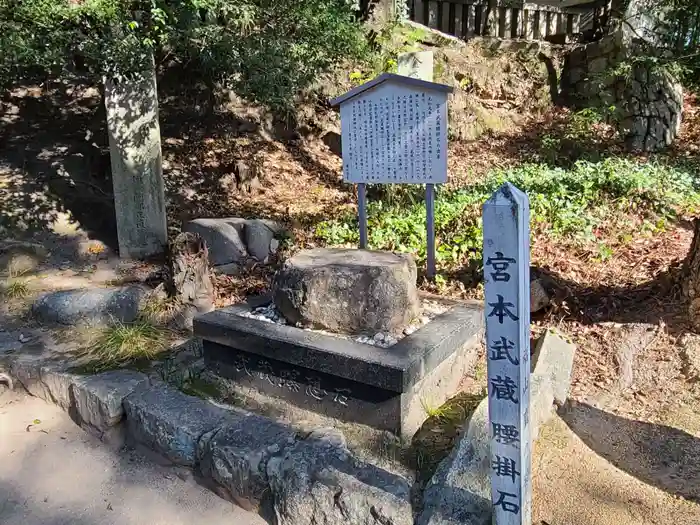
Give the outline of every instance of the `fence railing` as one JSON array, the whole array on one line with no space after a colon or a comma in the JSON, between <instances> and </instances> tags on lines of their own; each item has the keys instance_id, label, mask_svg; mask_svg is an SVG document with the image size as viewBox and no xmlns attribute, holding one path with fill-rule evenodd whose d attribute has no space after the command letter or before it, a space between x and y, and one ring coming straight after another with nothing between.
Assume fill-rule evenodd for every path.
<instances>
[{"instance_id":1,"label":"fence railing","mask_svg":"<svg viewBox=\"0 0 700 525\"><path fill-rule=\"evenodd\" d=\"M494 3L483 0L409 0L410 16L413 21L455 36L466 39L475 36L495 36L503 38L522 38L540 40L553 35L572 35L581 31L581 17L590 13L590 9L568 7L564 8L542 4L498 1L496 6L490 5ZM488 16L488 24L483 23Z\"/></svg>"}]
</instances>

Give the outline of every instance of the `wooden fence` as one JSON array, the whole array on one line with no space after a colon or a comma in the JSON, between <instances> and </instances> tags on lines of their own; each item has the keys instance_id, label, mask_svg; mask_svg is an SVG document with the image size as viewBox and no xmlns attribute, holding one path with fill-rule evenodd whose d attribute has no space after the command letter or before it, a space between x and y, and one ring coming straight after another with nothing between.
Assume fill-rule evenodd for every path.
<instances>
[{"instance_id":1,"label":"wooden fence","mask_svg":"<svg viewBox=\"0 0 700 525\"><path fill-rule=\"evenodd\" d=\"M568 8L530 3L519 3L498 1L498 5L489 11L489 2L482 0L409 0L410 16L413 21L455 36L466 39L475 36L495 36L503 38L522 38L540 40L553 35L571 35L581 32L581 16L590 15L591 10L582 8ZM484 19L488 13L489 21L484 29Z\"/></svg>"}]
</instances>

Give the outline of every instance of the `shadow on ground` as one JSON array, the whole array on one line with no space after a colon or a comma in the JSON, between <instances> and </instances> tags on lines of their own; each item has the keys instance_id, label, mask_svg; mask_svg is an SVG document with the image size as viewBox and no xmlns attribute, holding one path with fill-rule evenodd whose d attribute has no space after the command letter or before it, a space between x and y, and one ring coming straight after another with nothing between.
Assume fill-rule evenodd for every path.
<instances>
[{"instance_id":1,"label":"shadow on ground","mask_svg":"<svg viewBox=\"0 0 700 525\"><path fill-rule=\"evenodd\" d=\"M661 271L651 280L643 283L617 286L601 285L588 286L575 282L547 269L538 268L532 273L541 279L546 289L560 304L565 300L567 304L566 311L555 311L552 316L589 325L607 322L625 323L644 323L657 324L662 321L671 335L685 334L690 327L687 315L687 304L682 292L682 284L684 276L682 261L678 262L666 271Z\"/></svg>"},{"instance_id":2,"label":"shadow on ground","mask_svg":"<svg viewBox=\"0 0 700 525\"><path fill-rule=\"evenodd\" d=\"M99 92L95 88L80 82L70 83L53 83L50 87L22 86L6 92L0 101L3 116L0 125L0 227L11 232L22 231L46 231L63 215L79 223L88 234L116 248L116 226L109 174L109 156L105 154L107 139L104 129L104 113L101 109Z\"/></svg>"},{"instance_id":3,"label":"shadow on ground","mask_svg":"<svg viewBox=\"0 0 700 525\"><path fill-rule=\"evenodd\" d=\"M337 198L312 210L301 210L291 218L278 198L281 192L290 203L298 200L300 188L288 167L290 161L310 180L303 184L330 189L344 199L352 196L351 187L343 185L339 173L320 162L306 148L294 124L283 122L262 108L239 100L218 112L206 107L207 90L195 78L187 88L181 85L182 71L166 71L159 80L159 105L165 182L170 225L174 228L196 217L229 216L258 217L312 224L328 217L337 205ZM116 225L105 114L100 89L86 81L75 79L70 81L13 87L0 97L0 231L46 231L62 216L66 215L90 235L116 250ZM275 154L283 152L286 161L278 164ZM257 187L250 189L248 177L255 178Z\"/></svg>"},{"instance_id":4,"label":"shadow on ground","mask_svg":"<svg viewBox=\"0 0 700 525\"><path fill-rule=\"evenodd\" d=\"M700 439L682 430L664 425L627 419L580 402L570 400L559 409L559 415L579 438L598 454L620 469L646 483L694 502L700 502Z\"/></svg>"}]
</instances>

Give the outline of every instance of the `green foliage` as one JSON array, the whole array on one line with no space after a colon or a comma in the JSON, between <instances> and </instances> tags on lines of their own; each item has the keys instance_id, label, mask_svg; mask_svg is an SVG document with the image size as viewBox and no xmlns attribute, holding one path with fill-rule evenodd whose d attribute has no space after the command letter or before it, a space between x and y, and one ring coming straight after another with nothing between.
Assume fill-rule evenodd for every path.
<instances>
[{"instance_id":1,"label":"green foliage","mask_svg":"<svg viewBox=\"0 0 700 525\"><path fill-rule=\"evenodd\" d=\"M347 59L364 58L367 53L367 43L360 24L356 20L350 4L343 0L271 0L265 1L245 0L234 4L229 1L217 0L220 4L218 11L237 6L237 11L225 14L225 24L213 23L190 26L187 32L180 34L176 46L176 54L193 63L206 75L216 81L226 84L239 94L277 109L290 109L298 92L313 83L320 73Z\"/></svg>"},{"instance_id":2,"label":"green foliage","mask_svg":"<svg viewBox=\"0 0 700 525\"><path fill-rule=\"evenodd\" d=\"M644 38L648 43L644 52L637 52L629 61L644 61L663 66L669 69L674 75L683 79L685 83L696 88L700 85L700 29L700 3L696 0L641 0L637 11L623 22L640 37Z\"/></svg>"},{"instance_id":3,"label":"green foliage","mask_svg":"<svg viewBox=\"0 0 700 525\"><path fill-rule=\"evenodd\" d=\"M534 232L559 239L568 239L578 243L597 242L597 231L613 222L620 236L638 234L641 226L635 220L642 220L641 231L663 228L666 222L678 213L692 212L700 207L700 192L691 173L652 162L643 163L617 158L611 158L600 162L579 161L569 170L536 164L494 171L481 183L459 189L440 192L437 200L435 222L437 245L437 260L441 267L452 267L465 264L470 257L479 260L482 240L481 205L504 182L509 181L528 193L531 206L531 227ZM422 201L389 205L381 201L368 203L368 242L372 248L410 252L420 260L425 259L426 233L425 205ZM322 223L317 227L316 235L324 242L331 245L353 244L357 242L357 219L353 214L342 218ZM610 248L601 244L599 250L601 260L610 257Z\"/></svg>"},{"instance_id":4,"label":"green foliage","mask_svg":"<svg viewBox=\"0 0 700 525\"><path fill-rule=\"evenodd\" d=\"M0 0L0 80L11 81L28 73L59 75L75 71L92 73L96 78L106 75L116 78L149 68L153 58L185 63L206 78L227 84L243 96L277 108L290 107L299 90L311 84L319 73L345 58L363 56L365 41L360 24L356 21L350 4L344 0L194 0L183 2L124 0Z\"/></svg>"},{"instance_id":5,"label":"green foliage","mask_svg":"<svg viewBox=\"0 0 700 525\"><path fill-rule=\"evenodd\" d=\"M400 20L395 20L383 26L374 36L372 49L366 53L365 58L360 67L349 74L349 80L355 85L360 85L385 72L397 73L398 55L401 53L419 50L417 43L426 38L427 32L420 28L401 23Z\"/></svg>"}]
</instances>

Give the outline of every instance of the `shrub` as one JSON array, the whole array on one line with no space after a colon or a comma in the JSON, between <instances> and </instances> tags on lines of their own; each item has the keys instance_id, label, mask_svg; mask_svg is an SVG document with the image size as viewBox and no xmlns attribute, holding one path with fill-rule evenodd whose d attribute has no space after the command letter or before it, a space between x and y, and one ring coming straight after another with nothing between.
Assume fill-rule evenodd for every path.
<instances>
[{"instance_id":1,"label":"shrub","mask_svg":"<svg viewBox=\"0 0 700 525\"><path fill-rule=\"evenodd\" d=\"M652 162L644 163L618 158L612 158L599 162L578 161L570 171L536 163L492 172L482 182L459 189L440 191L436 205L435 225L437 244L437 261L443 268L465 263L470 258L480 259L482 239L481 205L503 182L510 181L529 195L531 209L531 228L533 233L580 244L596 240L601 231L611 229L621 240L645 230L652 231L662 227L679 213L694 212L700 204L700 193L693 177L687 172ZM368 241L371 248L409 252L421 260L426 256L426 229L425 206L422 201L390 204L375 201L368 204ZM320 240L331 245L357 243L357 216L349 215L319 224L315 233Z\"/></svg>"}]
</instances>

